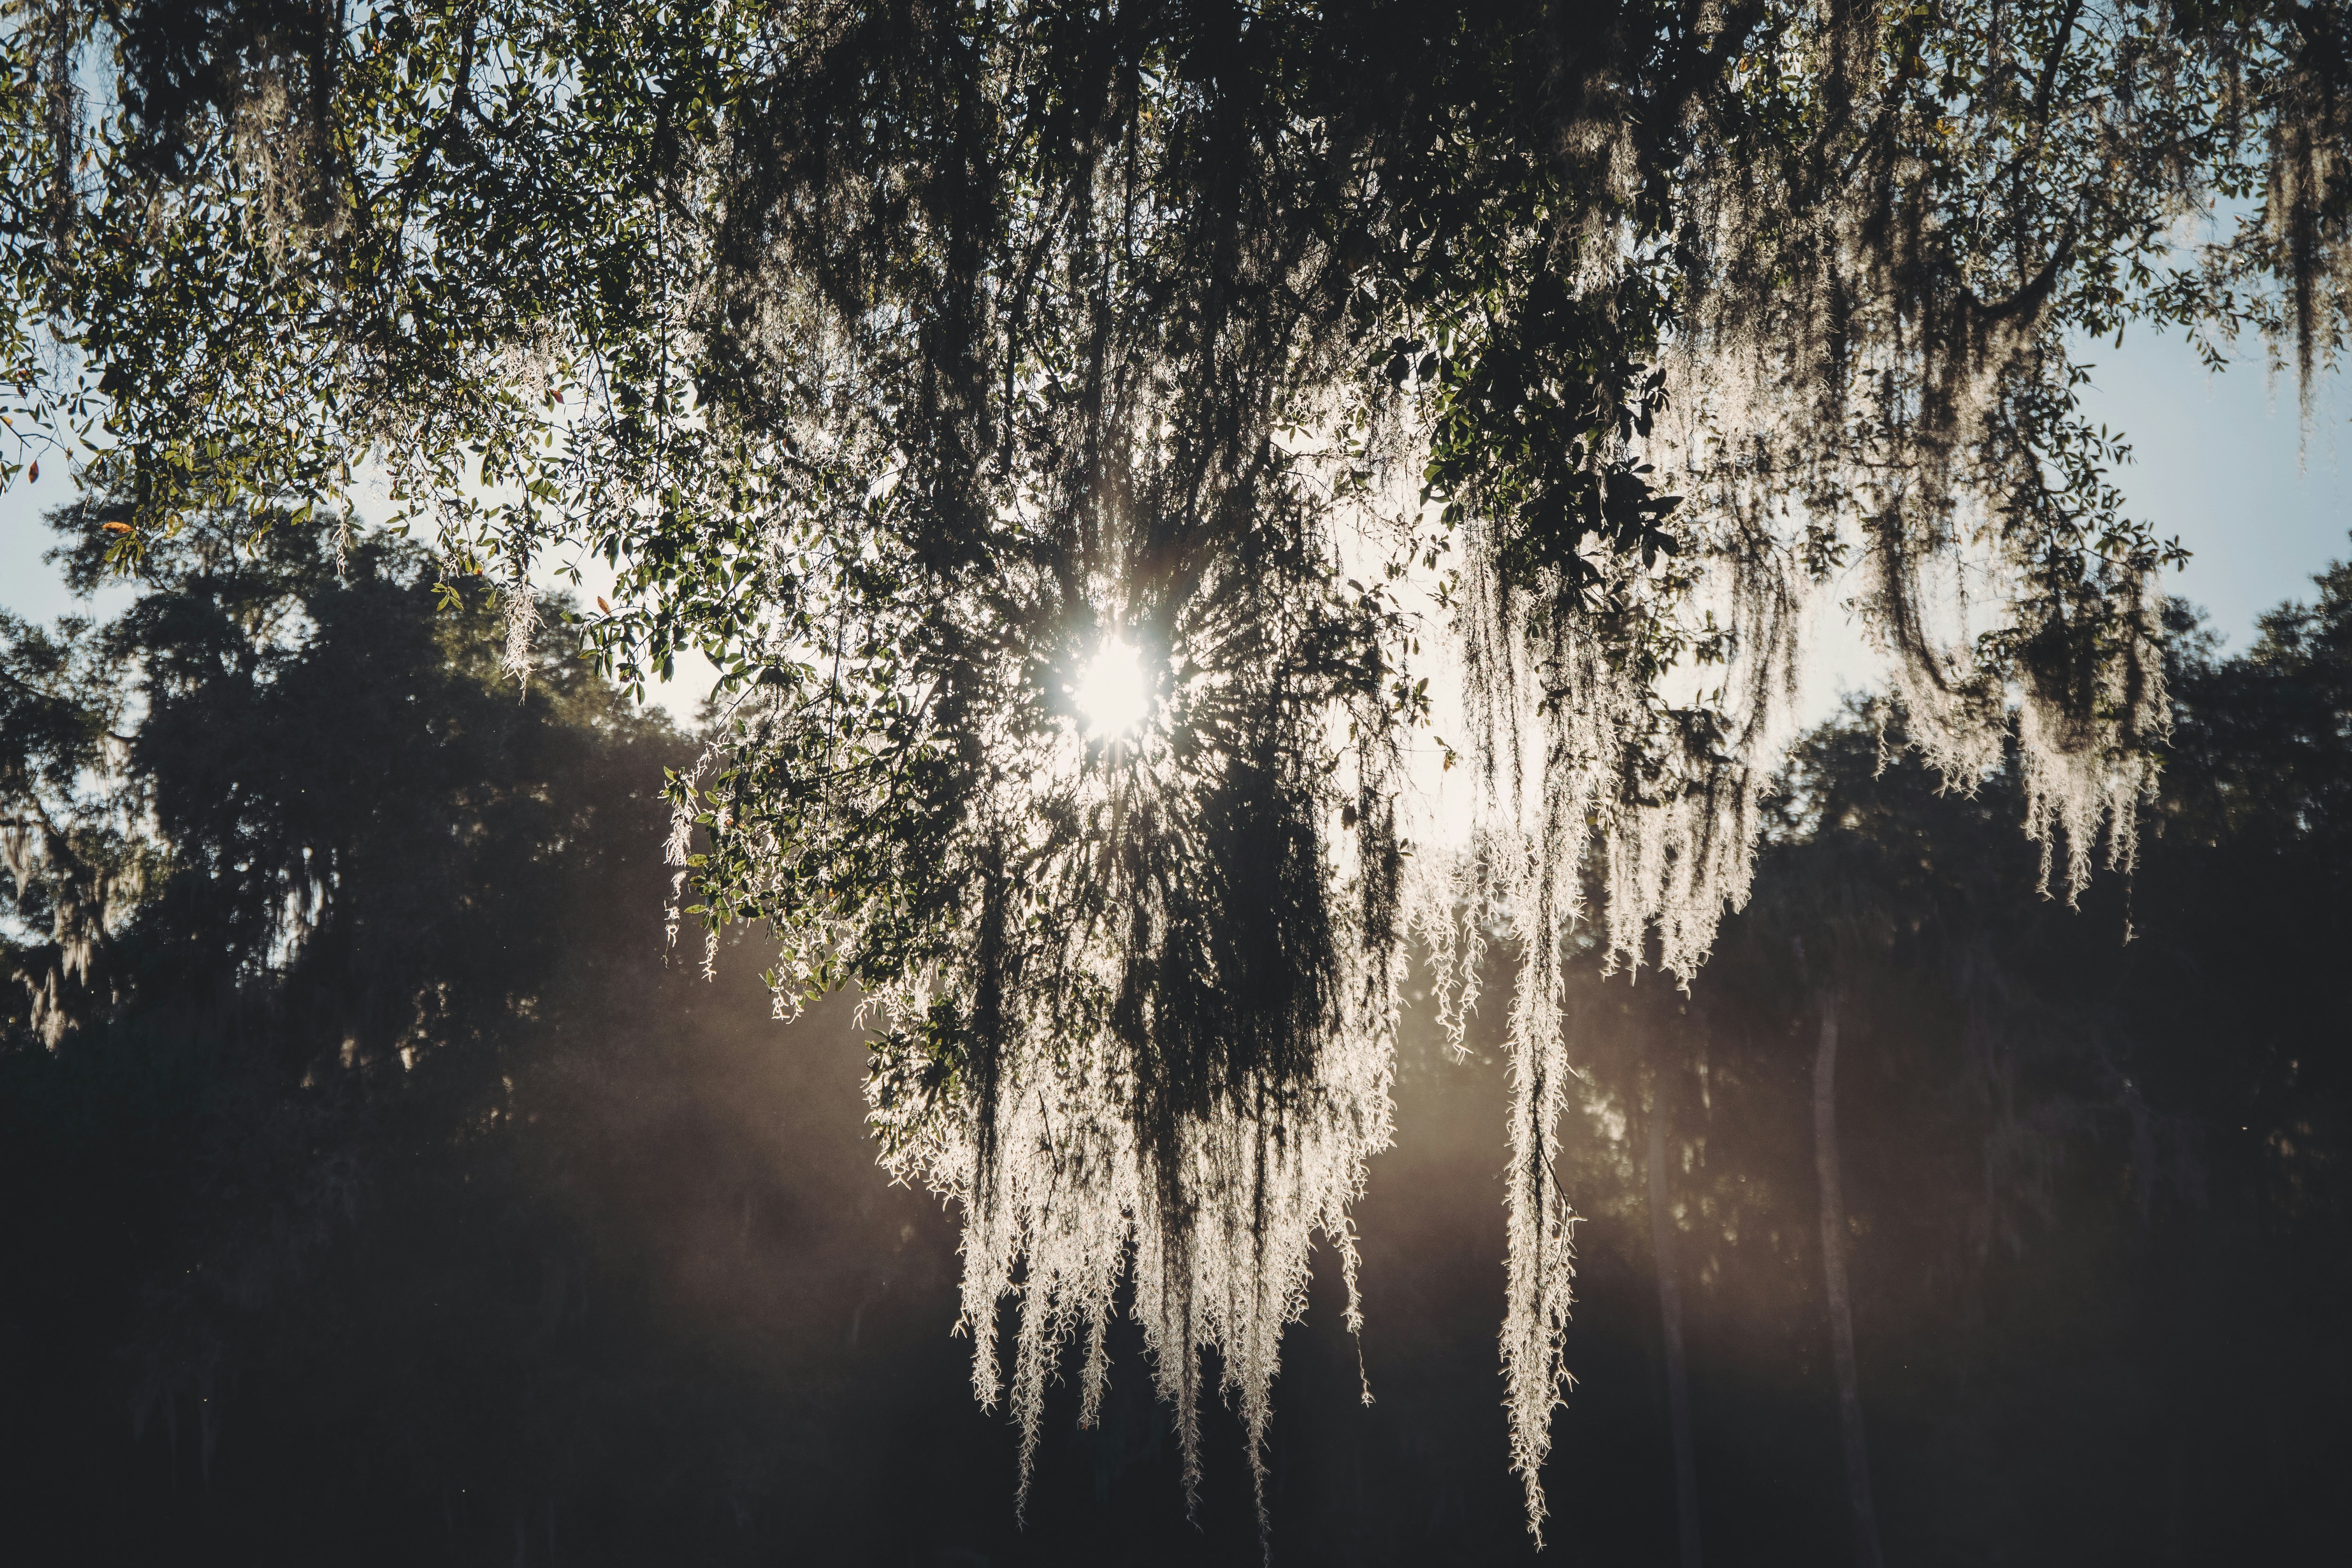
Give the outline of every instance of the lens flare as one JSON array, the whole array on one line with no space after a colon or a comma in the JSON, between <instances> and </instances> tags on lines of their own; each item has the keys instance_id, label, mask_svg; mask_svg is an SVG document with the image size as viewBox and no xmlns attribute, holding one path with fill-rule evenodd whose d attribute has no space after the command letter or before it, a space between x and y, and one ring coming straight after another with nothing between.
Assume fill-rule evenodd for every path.
<instances>
[{"instance_id":1,"label":"lens flare","mask_svg":"<svg viewBox=\"0 0 2352 1568\"><path fill-rule=\"evenodd\" d=\"M1086 724L1089 740L1118 739L1133 731L1149 714L1151 695L1139 649L1127 641L1114 637L1106 639L1090 662L1085 667L1072 692Z\"/></svg>"}]
</instances>

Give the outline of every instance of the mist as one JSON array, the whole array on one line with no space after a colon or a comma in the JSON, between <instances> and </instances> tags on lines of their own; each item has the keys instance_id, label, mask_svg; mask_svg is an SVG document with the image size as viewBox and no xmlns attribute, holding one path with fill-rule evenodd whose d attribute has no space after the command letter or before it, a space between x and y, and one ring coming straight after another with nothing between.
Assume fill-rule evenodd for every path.
<instances>
[{"instance_id":1,"label":"mist","mask_svg":"<svg viewBox=\"0 0 2352 1568\"><path fill-rule=\"evenodd\" d=\"M1803 744L1777 791L1756 893L1691 987L1585 952L1570 992L1574 1085L1558 1180L1580 1215L1570 1392L1543 1479L1570 1536L1538 1557L1510 1472L1494 1329L1503 1278L1509 948L1495 945L1464 1051L1444 1043L1426 966L1409 988L1395 1080L1396 1135L1357 1207L1365 1330L1351 1337L1331 1250L1282 1350L1262 1545L1238 1420L1213 1414L1194 1517L1139 1331L1121 1321L1100 1420L1080 1427L1074 1349L1049 1402L1025 1527L1014 1520L1015 1431L973 1400L954 1213L884 1175L866 1125L866 1035L853 994L775 1021L759 931L668 934L663 771L690 764L694 738L622 700L557 620L526 688L500 675L498 612L485 598L440 608L420 560L381 542L338 563L296 530L251 542L198 531L157 557L131 607L104 622L0 623L10 825L0 1103L0 1358L11 1415L0 1446L13 1561L67 1563L1051 1563L1668 1562L2151 1563L2312 1557L2344 1534L2347 1315L2344 942L2352 579L2337 567L2248 655L2219 658L2175 608L2175 738L2136 875L2046 898L2011 767L1965 795L1884 743L1903 716L1860 704ZM1823 1255L1824 1149L1842 1190L1841 1293ZM1830 1142L1816 1092L1830 1014L1838 1021Z\"/></svg>"}]
</instances>

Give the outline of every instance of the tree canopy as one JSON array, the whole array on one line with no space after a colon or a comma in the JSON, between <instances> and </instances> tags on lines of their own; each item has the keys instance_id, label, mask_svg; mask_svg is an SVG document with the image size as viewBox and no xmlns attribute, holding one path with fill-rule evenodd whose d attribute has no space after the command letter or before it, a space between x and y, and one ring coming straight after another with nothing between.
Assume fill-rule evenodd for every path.
<instances>
[{"instance_id":1,"label":"tree canopy","mask_svg":"<svg viewBox=\"0 0 2352 1568\"><path fill-rule=\"evenodd\" d=\"M1067 1338L1086 1342L1090 1390L1122 1278L1192 1455L1203 1351L1213 1349L1261 1453L1280 1331L1303 1308L1311 1235L1353 1253L1348 1210L1388 1132L1391 1047L1410 936L1439 948L1458 1029L1491 931L1514 947L1507 1366L1515 1459L1536 1525L1573 1268L1557 1137L1570 1074L1565 969L1594 887L1605 963L1692 973L1749 885L1763 781L1785 737L1801 609L1850 561L1919 751L1963 787L1999 767L2013 710L2024 821L2070 893L2106 858L2127 866L2168 710L2152 573L2172 552L2108 483L2116 441L2080 413L2078 344L2138 322L2263 335L2306 378L2343 334L2352 25L2342 1L1822 3L887 5L16 3L8 8L5 234L14 475L79 420L94 545L128 569L205 516L268 515L343 531L371 476L461 576L501 584L515 672L541 632L530 571L562 544L607 556L621 587L584 633L628 686L699 647L723 669L718 739L674 786L682 903L711 929L762 921L780 941L779 1002L854 982L878 1016L870 1100L886 1161L961 1202L979 1392L1009 1394L1032 1453L1046 1381ZM1073 691L1107 641L1138 649L1149 714L1129 732L1093 733ZM1010 1373L995 1356L996 1302L1021 1302Z\"/></svg>"}]
</instances>

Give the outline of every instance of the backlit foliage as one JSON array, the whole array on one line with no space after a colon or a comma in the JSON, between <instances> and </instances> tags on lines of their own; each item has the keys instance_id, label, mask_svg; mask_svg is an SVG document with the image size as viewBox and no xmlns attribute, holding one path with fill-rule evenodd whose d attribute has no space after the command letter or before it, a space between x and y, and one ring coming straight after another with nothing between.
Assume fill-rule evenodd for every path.
<instances>
[{"instance_id":1,"label":"backlit foliage","mask_svg":"<svg viewBox=\"0 0 2352 1568\"><path fill-rule=\"evenodd\" d=\"M2106 483L2115 443L2077 412L2080 343L2151 320L2218 339L2259 331L2306 376L2339 345L2346 260L2346 6L2117 0L1426 5L608 4L17 4L7 9L7 349L26 442L100 395L112 443L84 477L111 498L121 565L199 510L256 501L345 519L357 476L376 475L448 563L509 586L509 658L529 659L531 563L604 553L621 587L589 635L632 684L701 647L724 671L710 755L675 788L682 903L712 928L765 921L780 942L779 1006L835 984L862 987L878 1027L869 1097L886 1162L961 1205L979 1393L1008 1399L1033 1450L1046 1386L1076 1340L1084 1420L1101 1392L1103 1326L1129 1289L1191 1457L1210 1351L1261 1456L1281 1330L1301 1309L1311 1235L1351 1258L1347 1208L1387 1133L1391 1038L1409 933L1434 948L1458 1027L1490 929L1512 944L1510 1249L1504 1346L1514 1457L1537 1527L1573 1273L1570 1208L1552 1174L1573 1052L1559 1002L1572 926L1602 920L1609 963L1690 974L1748 883L1759 786L1785 735L1802 615L1848 562L1919 747L1960 788L1982 776L2016 712L2032 831L2080 888L2099 838L2125 863L2164 707L2150 579L2168 551ZM1151 710L1132 734L1090 735L1072 687L1110 640L1139 649Z\"/></svg>"}]
</instances>

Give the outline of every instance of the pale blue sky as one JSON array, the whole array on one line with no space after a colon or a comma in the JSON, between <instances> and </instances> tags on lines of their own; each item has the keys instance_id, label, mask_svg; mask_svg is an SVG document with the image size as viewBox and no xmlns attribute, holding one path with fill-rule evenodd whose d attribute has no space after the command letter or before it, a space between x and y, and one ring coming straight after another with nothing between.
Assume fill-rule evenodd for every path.
<instances>
[{"instance_id":1,"label":"pale blue sky","mask_svg":"<svg viewBox=\"0 0 2352 1568\"><path fill-rule=\"evenodd\" d=\"M2084 355L2095 363L2092 415L2127 433L2136 459L2116 477L2134 510L2167 537L2178 536L2195 554L2185 572L2167 574L2166 590L2203 606L2228 647L2242 648L2252 639L2257 616L2285 599L2307 596L2312 574L2352 552L2352 488L2346 484L2347 377L2330 376L2317 390L2306 435L2291 376L2270 381L2257 360L2210 376L2182 341L2135 330L2120 348L2102 343ZM34 488L20 484L0 498L0 606L44 620L71 608L55 573L39 559L53 539L38 515L68 497L62 476L53 472ZM1819 630L1805 707L1811 718L1832 710L1838 689L1872 685L1871 668L1850 627L1831 609ZM701 693L689 688L671 692L667 705L688 721Z\"/></svg>"},{"instance_id":2,"label":"pale blue sky","mask_svg":"<svg viewBox=\"0 0 2352 1568\"><path fill-rule=\"evenodd\" d=\"M2342 374L2316 384L2305 436L2292 373L2269 381L2259 359L2209 375L2181 340L2137 332L2084 354L2095 362L2092 413L2129 435L2135 457L2118 480L2136 510L2167 536L2178 535L2196 557L2182 574L2168 576L2168 591L2202 605L2234 647L2252 640L2256 616L2287 597L2307 597L2312 574L2352 552L2352 489L2345 482L2352 399Z\"/></svg>"}]
</instances>

